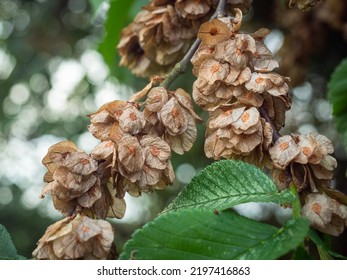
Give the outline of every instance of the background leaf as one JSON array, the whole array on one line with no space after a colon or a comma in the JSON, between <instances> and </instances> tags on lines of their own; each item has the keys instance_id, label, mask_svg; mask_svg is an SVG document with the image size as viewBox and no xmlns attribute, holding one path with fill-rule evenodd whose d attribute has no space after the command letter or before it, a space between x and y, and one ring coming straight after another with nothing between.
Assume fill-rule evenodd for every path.
<instances>
[{"instance_id":1,"label":"background leaf","mask_svg":"<svg viewBox=\"0 0 347 280\"><path fill-rule=\"evenodd\" d=\"M0 259L3 260L12 260L16 259L17 253L17 251L13 243L12 239L10 235L4 226L0 224Z\"/></svg>"},{"instance_id":2,"label":"background leaf","mask_svg":"<svg viewBox=\"0 0 347 280\"><path fill-rule=\"evenodd\" d=\"M121 255L120 259L218 259L276 259L298 246L304 239L308 230L308 223L306 219L302 218L288 221L286 225L279 229L273 226L255 221L241 216L231 211L224 211L217 215L213 211L197 209L187 209L179 211L163 214L153 221L147 224L141 229L136 232L131 240L126 243L124 251Z\"/></svg>"},{"instance_id":3,"label":"background leaf","mask_svg":"<svg viewBox=\"0 0 347 280\"><path fill-rule=\"evenodd\" d=\"M261 202L290 203L296 198L288 189L279 193L277 188L267 175L264 174L261 170L254 166L240 161L230 160L222 160L214 163L207 167L197 175L193 179L179 195L164 211L164 212L186 208L223 209L229 208L241 203L252 202Z\"/></svg>"},{"instance_id":4,"label":"background leaf","mask_svg":"<svg viewBox=\"0 0 347 280\"><path fill-rule=\"evenodd\" d=\"M347 59L344 59L336 68L332 76L328 85L328 94L329 100L332 106L335 124L338 131L341 134L345 147L347 147Z\"/></svg>"},{"instance_id":5,"label":"background leaf","mask_svg":"<svg viewBox=\"0 0 347 280\"><path fill-rule=\"evenodd\" d=\"M111 70L116 64L116 45L118 44L122 28L124 28L129 15L130 10L135 0L126 0L128 1L120 0L114 0L110 2L110 6L105 24L105 31L104 40L100 44L98 50L103 56L105 61Z\"/></svg>"}]
</instances>

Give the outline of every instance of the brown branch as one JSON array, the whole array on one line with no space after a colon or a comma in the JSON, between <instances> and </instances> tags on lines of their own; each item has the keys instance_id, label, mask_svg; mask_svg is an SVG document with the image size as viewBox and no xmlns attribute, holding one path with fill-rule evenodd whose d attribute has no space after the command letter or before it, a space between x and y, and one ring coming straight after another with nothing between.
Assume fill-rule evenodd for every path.
<instances>
[{"instance_id":1,"label":"brown branch","mask_svg":"<svg viewBox=\"0 0 347 280\"><path fill-rule=\"evenodd\" d=\"M167 88L171 85L174 80L180 75L186 72L188 68L191 59L200 45L201 41L198 37L189 50L180 62L177 63L171 71L165 78L165 80L159 85L166 88ZM226 4L226 0L220 0L218 5L215 11L211 17L210 20L214 19L218 17L226 15L225 14Z\"/></svg>"}]
</instances>

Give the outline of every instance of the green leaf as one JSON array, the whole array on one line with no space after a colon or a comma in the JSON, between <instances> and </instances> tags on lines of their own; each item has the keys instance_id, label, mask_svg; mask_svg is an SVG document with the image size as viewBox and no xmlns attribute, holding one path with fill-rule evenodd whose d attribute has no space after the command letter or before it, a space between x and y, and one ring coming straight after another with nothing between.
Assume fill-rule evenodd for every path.
<instances>
[{"instance_id":1,"label":"green leaf","mask_svg":"<svg viewBox=\"0 0 347 280\"><path fill-rule=\"evenodd\" d=\"M288 221L284 227L279 228L243 217L231 211L224 211L217 214L210 210L194 209L185 209L180 211L163 214L153 221L148 223L141 229L135 232L132 239L126 243L124 250L119 259L245 259L249 260L254 259L277 259L298 246L304 239L309 228L307 220L303 218Z\"/></svg>"},{"instance_id":2,"label":"green leaf","mask_svg":"<svg viewBox=\"0 0 347 280\"><path fill-rule=\"evenodd\" d=\"M236 205L241 203L252 202L263 202L286 203L290 203L296 198L289 189L279 192L272 180L259 169L254 166L241 161L229 160L222 160L214 163L207 167L194 177L191 182L164 211L165 212L173 210L177 210L183 208L194 208L215 209L222 210Z\"/></svg>"},{"instance_id":3,"label":"green leaf","mask_svg":"<svg viewBox=\"0 0 347 280\"><path fill-rule=\"evenodd\" d=\"M116 56L116 46L118 43L120 37L121 31L125 26L125 24L128 18L129 12L135 0L126 0L128 1L120 0L114 0L110 2L110 6L105 24L105 33L104 40L100 43L98 51L103 55L105 61L112 70L115 66Z\"/></svg>"},{"instance_id":4,"label":"green leaf","mask_svg":"<svg viewBox=\"0 0 347 280\"><path fill-rule=\"evenodd\" d=\"M338 131L341 135L346 148L347 146L347 59L344 59L336 68L329 82L328 87L328 94L329 100L332 106L335 124Z\"/></svg>"},{"instance_id":5,"label":"green leaf","mask_svg":"<svg viewBox=\"0 0 347 280\"><path fill-rule=\"evenodd\" d=\"M318 251L321 258L322 259L329 259L329 255L331 260L331 256L333 256L333 257L346 260L347 258L347 257L335 252L328 247L321 239L315 230L311 229L310 229L308 233L309 238L313 241L312 242L316 244L317 248Z\"/></svg>"},{"instance_id":6,"label":"green leaf","mask_svg":"<svg viewBox=\"0 0 347 280\"><path fill-rule=\"evenodd\" d=\"M3 260L12 260L16 259L17 253L17 251L14 245L10 235L4 226L0 224L0 259Z\"/></svg>"}]
</instances>

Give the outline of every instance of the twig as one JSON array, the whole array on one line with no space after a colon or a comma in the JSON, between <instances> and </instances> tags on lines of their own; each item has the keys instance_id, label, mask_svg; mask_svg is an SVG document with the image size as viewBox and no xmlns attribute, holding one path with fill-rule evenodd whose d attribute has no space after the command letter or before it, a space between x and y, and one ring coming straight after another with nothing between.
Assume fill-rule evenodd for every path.
<instances>
[{"instance_id":1,"label":"twig","mask_svg":"<svg viewBox=\"0 0 347 280\"><path fill-rule=\"evenodd\" d=\"M166 77L164 81L159 85L166 88L168 88L177 77L182 74L185 73L189 65L191 59L195 53L201 42L202 41L198 38L197 38L189 50L180 62L177 63L172 70ZM220 0L218 5L214 13L211 17L210 20L214 19L221 16L225 15L226 1L227 0Z\"/></svg>"}]
</instances>

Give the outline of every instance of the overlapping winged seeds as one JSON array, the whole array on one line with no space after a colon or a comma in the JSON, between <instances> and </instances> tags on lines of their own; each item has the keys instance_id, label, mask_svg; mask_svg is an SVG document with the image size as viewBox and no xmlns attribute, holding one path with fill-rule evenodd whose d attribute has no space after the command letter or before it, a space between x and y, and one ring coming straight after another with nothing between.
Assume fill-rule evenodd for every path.
<instances>
[{"instance_id":1,"label":"overlapping winged seeds","mask_svg":"<svg viewBox=\"0 0 347 280\"><path fill-rule=\"evenodd\" d=\"M302 209L302 215L306 217L309 221L312 227L316 228L320 231L331 235L336 236L340 235L344 230L347 225L347 207L339 203L325 194L315 193L311 193L306 196L304 205Z\"/></svg>"},{"instance_id":2,"label":"overlapping winged seeds","mask_svg":"<svg viewBox=\"0 0 347 280\"><path fill-rule=\"evenodd\" d=\"M94 220L86 216L77 214L78 215L65 218L48 227L44 235L38 242L38 246L33 252L33 256L35 259L58 260L87 259L107 259L110 257L111 249L114 237L114 230L109 222L102 220Z\"/></svg>"},{"instance_id":3,"label":"overlapping winged seeds","mask_svg":"<svg viewBox=\"0 0 347 280\"><path fill-rule=\"evenodd\" d=\"M280 137L273 146L269 150L269 152L275 168L287 171L291 176L297 187L301 189L308 187L314 192L317 191L318 187L330 187L331 182L337 165L336 159L329 154L333 152L332 142L327 138L317 133L310 133L305 135L301 135L293 134ZM276 169L272 172L274 173Z\"/></svg>"}]
</instances>

